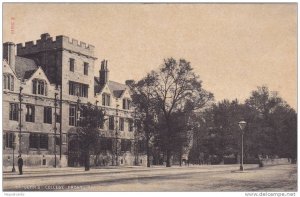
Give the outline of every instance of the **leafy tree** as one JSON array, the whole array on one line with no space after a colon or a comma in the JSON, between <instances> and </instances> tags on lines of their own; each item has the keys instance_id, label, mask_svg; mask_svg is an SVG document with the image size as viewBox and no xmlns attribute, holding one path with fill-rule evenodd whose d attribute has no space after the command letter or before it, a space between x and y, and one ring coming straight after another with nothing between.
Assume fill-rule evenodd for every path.
<instances>
[{"instance_id":1,"label":"leafy tree","mask_svg":"<svg viewBox=\"0 0 300 197\"><path fill-rule=\"evenodd\" d=\"M240 150L239 146L240 132L238 126L238 122L242 119L243 113L243 105L239 104L237 100L230 101L228 100L224 100L216 104L213 104L212 107L207 109L202 115L203 121L200 123L201 129L197 131L200 132L202 140L206 147L200 146L204 149L206 149L205 154L214 155L218 158L216 158L220 163L224 158L224 156L231 155L235 155L236 158Z\"/></svg>"},{"instance_id":2,"label":"leafy tree","mask_svg":"<svg viewBox=\"0 0 300 197\"><path fill-rule=\"evenodd\" d=\"M295 162L297 158L297 113L279 97L277 92L271 92L265 85L252 92L250 98L246 100L245 104L239 104L237 100L232 101L224 100L203 111L198 119L199 126L194 132L194 138L195 142L190 155L191 159L195 162L201 163L200 160L203 159L203 155L215 155L220 163L224 156L233 154L237 157L240 153L241 139L241 133L237 123L242 120L246 120L247 124L244 133L244 156L246 160L254 157L258 159L261 165L261 158L266 156L271 157L277 156L290 158Z\"/></svg>"},{"instance_id":3,"label":"leafy tree","mask_svg":"<svg viewBox=\"0 0 300 197\"><path fill-rule=\"evenodd\" d=\"M137 82L133 81L129 81L131 82L127 84L130 88L132 93L132 99L137 108L139 113L139 117L142 121L144 128L144 136L146 145L147 159L147 167L150 167L150 140L153 135L155 120L156 106L157 106L153 98L153 95L152 88L154 84L154 80L155 80L149 73L147 76Z\"/></svg>"},{"instance_id":4,"label":"leafy tree","mask_svg":"<svg viewBox=\"0 0 300 197\"><path fill-rule=\"evenodd\" d=\"M165 150L167 159L166 166L169 167L171 166L171 161L170 163L173 147L177 146L176 145L176 141L172 138L174 135L174 122L175 124L174 115L177 112L184 111L188 109L191 111L194 110L198 110L204 107L207 103L213 99L213 95L202 88L202 82L196 74L194 73L190 63L183 59L180 59L178 63L174 58L170 58L165 60L158 72L153 71L149 74L154 80L154 84L152 88L152 91L154 95L155 102L161 111L164 123L165 129L160 128L160 138L165 146Z\"/></svg>"},{"instance_id":5,"label":"leafy tree","mask_svg":"<svg viewBox=\"0 0 300 197\"><path fill-rule=\"evenodd\" d=\"M80 108L80 115L78 115L79 121L79 125L76 129L76 132L78 136L81 141L83 152L85 164L85 169L87 172L90 168L90 156L92 148L93 147L98 147L99 137L100 133L99 132L99 128L103 125L104 121L104 112L97 107L91 104L92 103L87 103L87 105L81 105Z\"/></svg>"},{"instance_id":6,"label":"leafy tree","mask_svg":"<svg viewBox=\"0 0 300 197\"><path fill-rule=\"evenodd\" d=\"M269 91L268 87L262 86L252 92L250 98L246 100L246 105L251 109L257 111L254 114L252 123L250 122L249 128L251 136L249 136L251 141L250 143L249 150L252 154L263 156L268 156L272 157L277 156L282 156L289 157L296 160L296 142L295 138L297 131L296 127L297 123L296 118L297 117L296 112L292 109L286 103L283 99L279 97L277 92L273 92Z\"/></svg>"}]
</instances>

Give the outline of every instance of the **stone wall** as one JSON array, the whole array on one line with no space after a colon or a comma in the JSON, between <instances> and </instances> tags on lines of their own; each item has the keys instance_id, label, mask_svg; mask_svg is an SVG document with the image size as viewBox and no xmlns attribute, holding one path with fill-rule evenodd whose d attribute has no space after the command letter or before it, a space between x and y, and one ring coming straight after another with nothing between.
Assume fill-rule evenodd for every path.
<instances>
[{"instance_id":1,"label":"stone wall","mask_svg":"<svg viewBox=\"0 0 300 197\"><path fill-rule=\"evenodd\" d=\"M272 165L276 165L289 164L291 163L288 158L277 158L273 159L267 158L269 159L263 159L262 161L264 166Z\"/></svg>"}]
</instances>

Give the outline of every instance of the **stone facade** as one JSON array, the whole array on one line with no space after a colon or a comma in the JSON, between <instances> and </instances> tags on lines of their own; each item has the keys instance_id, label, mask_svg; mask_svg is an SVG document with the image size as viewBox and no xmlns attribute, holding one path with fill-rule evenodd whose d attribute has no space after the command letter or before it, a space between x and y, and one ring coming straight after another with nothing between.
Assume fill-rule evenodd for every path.
<instances>
[{"instance_id":1,"label":"stone facade","mask_svg":"<svg viewBox=\"0 0 300 197\"><path fill-rule=\"evenodd\" d=\"M16 44L17 52L15 56L15 45L11 43L4 43L3 62L3 79L6 80L3 86L3 166L11 166L13 162L13 151L15 163L17 155L21 152L25 166L54 166L56 154L56 166L78 166L83 165L81 158L80 140L73 136L77 120L73 110L76 105L90 102L105 110L106 118L103 128L99 128L99 133L104 144L99 154L91 156L91 165L146 165L146 155L137 148L137 140L142 133L137 128L135 124L137 116L134 109L131 105L130 91L126 85L108 80L108 67L106 59L101 62L101 69L98 76L94 76L94 70L96 58L94 54L94 46L63 36L56 36L55 40L47 33L41 35L41 39L35 42L31 41L21 44Z\"/></svg>"}]
</instances>

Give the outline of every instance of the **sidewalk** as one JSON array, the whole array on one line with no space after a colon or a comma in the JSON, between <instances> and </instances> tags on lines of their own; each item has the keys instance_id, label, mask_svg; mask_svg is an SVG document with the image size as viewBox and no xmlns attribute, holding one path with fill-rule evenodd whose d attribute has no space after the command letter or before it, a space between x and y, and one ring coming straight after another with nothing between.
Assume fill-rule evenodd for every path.
<instances>
[{"instance_id":1,"label":"sidewalk","mask_svg":"<svg viewBox=\"0 0 300 197\"><path fill-rule=\"evenodd\" d=\"M59 168L49 167L25 167L23 170L23 175L19 175L17 167L15 173L11 172L11 170L3 172L3 178L6 179L16 178L41 177L48 177L78 175L85 175L102 174L134 172L144 172L156 170L171 170L175 172L180 169L191 169L207 171L214 171L215 169L236 170L238 169L238 165L220 165L216 166L206 165L192 165L188 166L174 166L167 168L164 166L152 166L148 168L144 166L104 166L96 168L92 168L88 171L85 171L84 167L63 167ZM258 167L256 164L252 165L250 164L246 166L245 165L245 169L252 169Z\"/></svg>"},{"instance_id":2,"label":"sidewalk","mask_svg":"<svg viewBox=\"0 0 300 197\"><path fill-rule=\"evenodd\" d=\"M48 166L44 167L40 166L23 166L23 171L30 172L52 172L59 171L57 172L66 171L80 171L84 170L84 166L78 167L61 167L57 166L55 169L53 166ZM91 170L96 169L148 169L153 168L157 169L162 168L166 168L165 166L161 165L153 165L149 168L145 166L101 166L91 167ZM3 167L3 174L8 174L12 173L12 166L7 166L9 167ZM197 165L183 166L175 165L170 168L178 168L197 167L201 167L201 165ZM16 172L18 172L18 166L15 166ZM208 165L202 165L203 167Z\"/></svg>"},{"instance_id":3,"label":"sidewalk","mask_svg":"<svg viewBox=\"0 0 300 197\"><path fill-rule=\"evenodd\" d=\"M69 175L73 174L92 173L106 172L121 171L125 171L129 169L133 170L134 169L146 169L146 167L138 166L133 166L135 167L129 166L102 166L104 167L96 168L90 168L90 170L89 171L85 171L84 167L56 167L58 168L50 167L27 167L23 168L23 175L19 176L18 168L16 166L16 172L12 172L11 169L7 168L3 171L3 176L4 178L11 177L17 177L15 176L24 177L30 176L32 177L36 175L36 176L40 176L44 174L45 176L58 175L64 175L68 174Z\"/></svg>"}]
</instances>

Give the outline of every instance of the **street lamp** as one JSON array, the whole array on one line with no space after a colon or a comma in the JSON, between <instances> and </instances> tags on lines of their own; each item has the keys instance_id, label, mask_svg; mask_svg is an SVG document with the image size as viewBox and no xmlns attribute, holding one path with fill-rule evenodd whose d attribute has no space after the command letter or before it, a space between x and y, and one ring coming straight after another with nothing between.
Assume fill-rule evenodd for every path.
<instances>
[{"instance_id":1,"label":"street lamp","mask_svg":"<svg viewBox=\"0 0 300 197\"><path fill-rule=\"evenodd\" d=\"M13 172L17 171L15 169L14 156L14 152L16 145L16 143L14 139L13 142L12 146L13 150L13 165L12 172Z\"/></svg>"},{"instance_id":2,"label":"street lamp","mask_svg":"<svg viewBox=\"0 0 300 197\"><path fill-rule=\"evenodd\" d=\"M119 108L118 110L119 104L117 104L116 107L116 122L115 120L116 124L115 126L116 130L115 132L116 142L116 150L115 148L116 154L116 163L115 163L117 167L118 165L118 114Z\"/></svg>"},{"instance_id":3,"label":"street lamp","mask_svg":"<svg viewBox=\"0 0 300 197\"><path fill-rule=\"evenodd\" d=\"M20 156L22 152L21 147L21 141L22 133L21 135L22 129L22 102L23 98L21 97L23 97L22 93L23 87L20 87L19 92L19 154Z\"/></svg>"},{"instance_id":4,"label":"street lamp","mask_svg":"<svg viewBox=\"0 0 300 197\"><path fill-rule=\"evenodd\" d=\"M57 161L57 155L56 151L57 139L57 128L56 123L57 119L56 121L57 117L57 97L58 93L55 93L54 104L55 109L54 114L54 118L55 116L54 121L54 147L55 161L54 166L56 169Z\"/></svg>"},{"instance_id":5,"label":"street lamp","mask_svg":"<svg viewBox=\"0 0 300 197\"><path fill-rule=\"evenodd\" d=\"M241 121L238 123L241 130L241 158L240 171L243 171L244 170L243 165L243 138L244 130L246 126L247 123L245 121Z\"/></svg>"}]
</instances>

